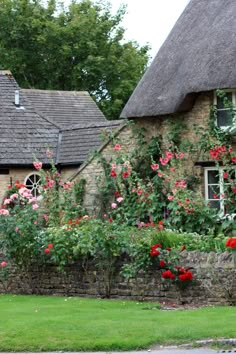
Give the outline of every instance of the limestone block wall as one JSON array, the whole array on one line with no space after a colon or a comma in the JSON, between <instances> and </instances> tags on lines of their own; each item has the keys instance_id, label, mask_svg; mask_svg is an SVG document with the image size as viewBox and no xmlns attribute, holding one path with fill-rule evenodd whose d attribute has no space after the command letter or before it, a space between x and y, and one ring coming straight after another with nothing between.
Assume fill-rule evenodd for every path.
<instances>
[{"instance_id":1,"label":"limestone block wall","mask_svg":"<svg viewBox=\"0 0 236 354\"><path fill-rule=\"evenodd\" d=\"M181 259L180 264L186 267L190 267L194 277L194 281L187 287L181 287L161 281L161 272L157 270L148 273L142 272L136 278L128 280L122 277L119 271L122 264L121 260L117 260L117 268L112 278L110 285L110 297L136 300L171 302L183 304L206 304L210 305L223 304L236 305L236 271L231 254L227 252L219 254L213 252L209 253L202 253L197 251L191 252L181 252ZM0 282L0 293L30 294L74 296L93 297L105 297L107 293L107 284L104 278L104 273L100 271L90 262L85 269L80 263L67 266L65 275L56 271L55 267L49 264L45 267L41 268L34 268L30 274L18 274L13 267L8 279L4 282ZM0 262L5 258L0 256Z\"/></svg>"},{"instance_id":2,"label":"limestone block wall","mask_svg":"<svg viewBox=\"0 0 236 354\"><path fill-rule=\"evenodd\" d=\"M92 215L98 214L100 210L100 202L98 188L102 182L103 174L103 169L101 165L98 161L97 157L93 157L87 162L83 165L81 167L76 174L72 175L71 179L72 181L82 179L86 179L85 194L84 205L88 212ZM113 139L103 145L100 150L101 155L109 162L111 162L112 157L115 156L116 152L114 148L115 143L119 143L121 145L122 153L127 154L133 151L135 147L135 141L131 139L132 135L132 129L129 125L120 130L117 136Z\"/></svg>"}]
</instances>

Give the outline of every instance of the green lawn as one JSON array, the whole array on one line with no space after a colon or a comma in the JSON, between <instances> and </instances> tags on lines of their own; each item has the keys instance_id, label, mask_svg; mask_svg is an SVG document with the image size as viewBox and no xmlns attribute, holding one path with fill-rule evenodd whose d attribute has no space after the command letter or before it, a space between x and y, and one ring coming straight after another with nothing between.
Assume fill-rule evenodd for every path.
<instances>
[{"instance_id":1,"label":"green lawn","mask_svg":"<svg viewBox=\"0 0 236 354\"><path fill-rule=\"evenodd\" d=\"M31 296L0 295L0 351L52 351L61 350L65 351L124 350L147 348L153 344L165 344L189 342L200 339L210 338L235 337L236 319L236 307L210 307L198 309L181 311L162 311L155 308L155 304L140 303L131 301L113 300L87 299L75 297L66 298L62 297Z\"/></svg>"}]
</instances>

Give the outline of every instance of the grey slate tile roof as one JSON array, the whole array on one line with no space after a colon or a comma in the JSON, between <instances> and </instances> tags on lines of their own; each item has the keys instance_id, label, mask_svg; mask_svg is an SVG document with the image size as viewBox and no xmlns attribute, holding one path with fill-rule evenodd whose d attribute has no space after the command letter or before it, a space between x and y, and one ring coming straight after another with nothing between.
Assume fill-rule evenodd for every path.
<instances>
[{"instance_id":1,"label":"grey slate tile roof","mask_svg":"<svg viewBox=\"0 0 236 354\"><path fill-rule=\"evenodd\" d=\"M59 152L59 160L61 164L67 163L67 164L71 163L75 160L81 162L85 161L89 154L94 152L101 144L101 134L103 130L110 131L117 128L121 125L121 120L117 121L114 121L92 124L88 126L78 126L72 129L63 131L62 134L61 146Z\"/></svg>"},{"instance_id":2,"label":"grey slate tile roof","mask_svg":"<svg viewBox=\"0 0 236 354\"><path fill-rule=\"evenodd\" d=\"M80 164L87 158L89 151L99 147L102 142L100 136L101 130L107 127L110 129L115 128L120 125L121 121L107 121L94 102L87 93L64 92L56 91L26 90L20 89L10 72L6 71L0 71L0 165L31 165L33 160L33 153L41 162L48 163L47 159L45 155L46 148L49 147L54 153L56 164ZM20 107L16 107L14 103L15 90L20 90ZM85 110L87 105L88 111Z\"/></svg>"},{"instance_id":3,"label":"grey slate tile roof","mask_svg":"<svg viewBox=\"0 0 236 354\"><path fill-rule=\"evenodd\" d=\"M9 72L0 72L0 164L17 164L22 165L32 163L33 158L32 153L36 154L39 159L45 161L45 154L46 146L49 145L54 153L57 145L59 128L40 116L31 108L25 109L25 98L21 96L21 107L15 107L14 100L15 90L19 90L17 83Z\"/></svg>"},{"instance_id":4,"label":"grey slate tile roof","mask_svg":"<svg viewBox=\"0 0 236 354\"><path fill-rule=\"evenodd\" d=\"M180 17L150 66L134 91L122 112L121 116L127 118L155 116L191 109L193 93L212 90L219 88L236 88L236 0L191 0L181 16Z\"/></svg>"},{"instance_id":5,"label":"grey slate tile roof","mask_svg":"<svg viewBox=\"0 0 236 354\"><path fill-rule=\"evenodd\" d=\"M26 89L22 89L22 92L27 99L30 104L41 114L45 116L58 125L62 128L68 128L68 126L73 126L77 124L83 124L93 122L106 122L106 119L88 93L83 91L79 92L75 91L52 91L46 90Z\"/></svg>"}]
</instances>

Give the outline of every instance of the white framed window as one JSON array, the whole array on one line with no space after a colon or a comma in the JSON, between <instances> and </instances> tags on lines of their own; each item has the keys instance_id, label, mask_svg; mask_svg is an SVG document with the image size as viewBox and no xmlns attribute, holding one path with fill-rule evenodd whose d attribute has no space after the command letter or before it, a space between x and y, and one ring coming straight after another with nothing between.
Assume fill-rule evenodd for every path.
<instances>
[{"instance_id":1,"label":"white framed window","mask_svg":"<svg viewBox=\"0 0 236 354\"><path fill-rule=\"evenodd\" d=\"M31 192L34 197L38 197L40 193L39 194L39 190L41 183L41 179L38 173L33 173L29 175L25 178L24 185L25 185L27 189L31 190Z\"/></svg>"},{"instance_id":2,"label":"white framed window","mask_svg":"<svg viewBox=\"0 0 236 354\"><path fill-rule=\"evenodd\" d=\"M219 95L216 91L214 97L214 104L216 108L216 124L219 128L224 129L228 129L236 126L235 116L236 98L236 90L232 90L228 89L223 91L223 95Z\"/></svg>"},{"instance_id":3,"label":"white framed window","mask_svg":"<svg viewBox=\"0 0 236 354\"><path fill-rule=\"evenodd\" d=\"M209 167L204 169L205 192L205 198L208 205L219 210L220 214L223 215L227 214L227 185L231 188L231 184L229 183L228 178L224 178L224 174L226 173L230 175L230 179L235 180L236 176L236 167L229 170L226 170L221 167L219 168L213 167Z\"/></svg>"}]
</instances>

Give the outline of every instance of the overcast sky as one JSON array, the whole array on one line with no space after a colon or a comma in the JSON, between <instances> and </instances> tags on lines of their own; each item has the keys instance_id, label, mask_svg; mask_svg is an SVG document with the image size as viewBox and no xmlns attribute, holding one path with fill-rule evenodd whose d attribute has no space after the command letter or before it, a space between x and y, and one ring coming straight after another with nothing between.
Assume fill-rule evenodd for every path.
<instances>
[{"instance_id":1,"label":"overcast sky","mask_svg":"<svg viewBox=\"0 0 236 354\"><path fill-rule=\"evenodd\" d=\"M124 19L123 24L126 30L126 39L135 40L141 45L143 45L149 42L152 48L151 53L151 57L155 56L160 47L163 43L178 18L190 0L118 0L109 0L113 6L113 10L116 11L122 3L127 5L127 14Z\"/></svg>"}]
</instances>

